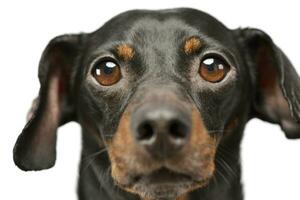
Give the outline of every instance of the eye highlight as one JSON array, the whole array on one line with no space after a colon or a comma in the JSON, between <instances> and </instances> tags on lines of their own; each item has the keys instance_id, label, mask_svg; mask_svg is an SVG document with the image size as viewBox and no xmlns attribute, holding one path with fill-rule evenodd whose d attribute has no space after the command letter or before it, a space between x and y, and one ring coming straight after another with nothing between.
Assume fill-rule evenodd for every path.
<instances>
[{"instance_id":1,"label":"eye highlight","mask_svg":"<svg viewBox=\"0 0 300 200\"><path fill-rule=\"evenodd\" d=\"M209 82L216 83L221 81L226 77L227 73L230 69L230 67L224 59L214 56L210 56L212 57L207 57L201 61L201 63L199 69L199 73L201 77L205 80Z\"/></svg>"},{"instance_id":2,"label":"eye highlight","mask_svg":"<svg viewBox=\"0 0 300 200\"><path fill-rule=\"evenodd\" d=\"M100 85L106 86L110 86L117 83L121 78L122 76L120 67L113 59L105 58L97 62L96 63L93 67L92 72L93 77L95 78Z\"/></svg>"}]
</instances>

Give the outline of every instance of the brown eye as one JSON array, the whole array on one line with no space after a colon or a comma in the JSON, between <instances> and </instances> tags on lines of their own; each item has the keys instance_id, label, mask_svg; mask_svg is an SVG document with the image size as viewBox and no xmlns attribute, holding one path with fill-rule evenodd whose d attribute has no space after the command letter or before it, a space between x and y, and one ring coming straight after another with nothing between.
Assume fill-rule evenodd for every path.
<instances>
[{"instance_id":1,"label":"brown eye","mask_svg":"<svg viewBox=\"0 0 300 200\"><path fill-rule=\"evenodd\" d=\"M97 62L94 67L92 72L94 77L98 82L100 84L104 86L109 86L114 84L118 82L121 78L121 73L120 66L115 62L111 60L104 60Z\"/></svg>"},{"instance_id":2,"label":"brown eye","mask_svg":"<svg viewBox=\"0 0 300 200\"><path fill-rule=\"evenodd\" d=\"M223 59L215 57L208 57L201 61L201 62L199 70L200 76L205 80L214 83L222 81L225 77L230 68L229 66Z\"/></svg>"}]
</instances>

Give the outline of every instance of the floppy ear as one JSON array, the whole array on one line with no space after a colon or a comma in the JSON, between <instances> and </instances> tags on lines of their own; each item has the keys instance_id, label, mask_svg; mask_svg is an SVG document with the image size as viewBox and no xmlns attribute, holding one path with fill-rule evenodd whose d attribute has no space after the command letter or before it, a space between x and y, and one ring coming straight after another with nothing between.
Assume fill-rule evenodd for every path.
<instances>
[{"instance_id":1,"label":"floppy ear","mask_svg":"<svg viewBox=\"0 0 300 200\"><path fill-rule=\"evenodd\" d=\"M30 118L27 124L18 138L14 148L14 161L17 166L23 170L39 170L51 168L55 163L56 157L56 132L58 127L63 124L76 119L75 112L73 107L72 88L71 80L73 68L75 68L77 58L79 53L83 35L65 35L54 38L48 45L42 56L39 66L39 79L41 85L38 98L34 102L33 108L29 116Z\"/></svg>"},{"instance_id":2,"label":"floppy ear","mask_svg":"<svg viewBox=\"0 0 300 200\"><path fill-rule=\"evenodd\" d=\"M295 69L293 67L291 63L283 52L277 47L266 33L256 29L244 29L239 31L241 32L243 43L249 56L247 60L249 66L255 69L255 75L256 79L254 83L256 86L256 96L254 102L253 108L255 116L270 122L279 124L288 138L300 138L300 80Z\"/></svg>"}]
</instances>

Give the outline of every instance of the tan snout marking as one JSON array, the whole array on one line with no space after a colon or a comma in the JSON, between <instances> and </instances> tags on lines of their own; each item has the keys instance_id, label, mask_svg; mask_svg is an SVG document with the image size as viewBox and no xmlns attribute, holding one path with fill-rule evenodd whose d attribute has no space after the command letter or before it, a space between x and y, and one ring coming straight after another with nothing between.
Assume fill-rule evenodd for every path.
<instances>
[{"instance_id":1,"label":"tan snout marking","mask_svg":"<svg viewBox=\"0 0 300 200\"><path fill-rule=\"evenodd\" d=\"M190 150L189 154L193 154L193 151L196 151L200 153L198 156L202 157L201 161L202 163L202 176L209 178L213 174L215 169L214 160L215 155L217 147L217 143L216 138L211 137L206 128L204 124L204 122L200 113L196 107L195 106L192 110L192 125L193 123L190 145ZM200 188L203 185L199 185Z\"/></svg>"},{"instance_id":2,"label":"tan snout marking","mask_svg":"<svg viewBox=\"0 0 300 200\"><path fill-rule=\"evenodd\" d=\"M200 39L196 37L192 37L187 40L186 41L184 45L184 52L188 55L192 54L193 53L194 53L200 49L202 45Z\"/></svg>"},{"instance_id":3,"label":"tan snout marking","mask_svg":"<svg viewBox=\"0 0 300 200\"><path fill-rule=\"evenodd\" d=\"M118 129L113 139L109 144L109 156L111 161L112 175L113 178L120 187L129 192L140 195L139 191L135 191L135 189L126 187L127 178L130 172L134 172L142 174L149 174L154 170L159 168L162 164L157 161L152 159L151 155L147 154L143 148L139 147L132 136L130 129L131 114L130 109L127 108L120 120ZM175 170L197 175L201 174L203 176L208 178L211 177L214 171L214 156L216 151L214 138L210 137L204 124L200 113L196 108L192 108L191 113L192 122L193 126L190 140L178 155L168 160L168 167L172 168ZM188 192L192 191L199 188L203 187L207 184L203 182L204 183L196 183L186 188L186 193L182 196L177 198L176 200L186 200Z\"/></svg>"},{"instance_id":4,"label":"tan snout marking","mask_svg":"<svg viewBox=\"0 0 300 200\"><path fill-rule=\"evenodd\" d=\"M170 165L176 166L176 170L186 172L192 174L196 177L201 176L206 180L213 176L215 169L214 159L216 154L217 144L216 138L210 136L207 129L204 124L203 120L200 113L196 107L193 107L191 112L192 124L192 128L191 137L189 141L178 155L169 161ZM188 188L186 194L192 191L205 186L208 184L208 181L205 181L200 183L200 182L195 184Z\"/></svg>"},{"instance_id":5,"label":"tan snout marking","mask_svg":"<svg viewBox=\"0 0 300 200\"><path fill-rule=\"evenodd\" d=\"M117 47L117 52L118 56L124 60L125 61L129 61L133 58L135 53L134 52L133 48L130 45L126 44L122 44Z\"/></svg>"},{"instance_id":6,"label":"tan snout marking","mask_svg":"<svg viewBox=\"0 0 300 200\"><path fill-rule=\"evenodd\" d=\"M116 134L114 138L109 145L110 147L108 152L111 160L112 176L114 179L122 182L124 179L126 175L126 167L124 166L124 162L119 159L123 158L119 155L124 153L124 156L131 151L132 144L134 144L132 137L129 137L130 133L129 131L130 121L129 115L126 113L124 113L120 121L118 129ZM125 148L128 147L127 149Z\"/></svg>"},{"instance_id":7,"label":"tan snout marking","mask_svg":"<svg viewBox=\"0 0 300 200\"><path fill-rule=\"evenodd\" d=\"M137 193L129 188L122 187L123 184L126 184L126 181L128 174L131 171L139 173L139 172L143 173L150 173L153 168L157 168L158 163L153 161L150 155L146 154L142 148L135 142L133 135L130 130L131 117L131 113L128 108L122 116L120 120L118 128L114 137L109 144L109 149L108 151L111 162L112 176L118 185L120 183L122 188L130 192Z\"/></svg>"}]
</instances>

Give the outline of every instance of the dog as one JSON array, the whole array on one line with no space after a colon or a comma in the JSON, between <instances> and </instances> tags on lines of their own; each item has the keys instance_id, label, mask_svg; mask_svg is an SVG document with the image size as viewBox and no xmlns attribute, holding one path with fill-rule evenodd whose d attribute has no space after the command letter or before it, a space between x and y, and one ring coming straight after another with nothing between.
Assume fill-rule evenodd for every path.
<instances>
[{"instance_id":1,"label":"dog","mask_svg":"<svg viewBox=\"0 0 300 200\"><path fill-rule=\"evenodd\" d=\"M27 124L18 138L14 148L14 162L22 170L43 170L54 166L56 158L56 134L58 127L71 121L77 121L82 126L82 151L78 191L79 200L197 200L243 200L241 177L240 144L246 123L253 118L257 118L280 125L287 138L300 138L300 80L296 71L286 56L263 31L252 28L230 30L215 18L198 10L187 8L178 8L158 11L142 10L127 11L113 18L94 32L58 36L50 41L43 54L39 66L39 78L41 87Z\"/></svg>"}]
</instances>

